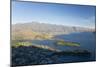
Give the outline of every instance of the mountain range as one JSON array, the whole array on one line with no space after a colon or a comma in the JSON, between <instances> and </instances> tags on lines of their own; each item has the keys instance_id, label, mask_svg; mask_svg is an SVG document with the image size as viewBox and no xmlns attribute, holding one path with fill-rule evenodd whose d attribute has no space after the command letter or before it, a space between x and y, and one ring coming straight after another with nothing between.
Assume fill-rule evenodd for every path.
<instances>
[{"instance_id":1,"label":"mountain range","mask_svg":"<svg viewBox=\"0 0 100 67\"><path fill-rule=\"evenodd\" d=\"M44 23L34 22L29 22L31 23L27 22L29 23L22 23L12 24L12 37L16 37L14 36L21 37L22 36L32 38L33 35L34 37L33 32L44 34L60 35L61 34L69 34L75 32L93 32L96 30L92 28L89 28L80 27L70 26L61 25L51 24Z\"/></svg>"}]
</instances>

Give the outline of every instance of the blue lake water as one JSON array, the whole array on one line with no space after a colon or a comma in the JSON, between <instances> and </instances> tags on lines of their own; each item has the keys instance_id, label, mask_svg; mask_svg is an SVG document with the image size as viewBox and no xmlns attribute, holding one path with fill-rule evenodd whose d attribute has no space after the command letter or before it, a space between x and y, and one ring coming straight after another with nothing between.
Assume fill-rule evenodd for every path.
<instances>
[{"instance_id":1,"label":"blue lake water","mask_svg":"<svg viewBox=\"0 0 100 67\"><path fill-rule=\"evenodd\" d=\"M57 49L64 51L69 50L75 50L80 49L78 50L82 49L89 50L87 51L91 52L91 56L87 57L89 56L60 56L58 59L59 62L70 62L85 61L94 61L96 58L96 37L95 33L89 32L80 32L78 33L74 33L66 35L58 35L53 38L56 39L62 39L66 41L76 42L80 43L80 47L70 47L66 46L68 47L64 46L61 46L57 45L59 46L55 45L55 41L53 40L35 40L33 41L33 45L36 44L42 45L46 45L54 48Z\"/></svg>"},{"instance_id":2,"label":"blue lake water","mask_svg":"<svg viewBox=\"0 0 100 67\"><path fill-rule=\"evenodd\" d=\"M89 57L76 57L78 56L74 57L68 56L72 59L69 59L69 61L89 61L97 59L96 58L96 37L95 33L89 32L83 32L79 33L73 33L68 35L64 35L58 36L56 37L59 38L70 41L75 42L76 42L80 43L80 47L75 49L83 49L87 50L91 52L91 56ZM62 49L64 49L63 47ZM73 49L72 47L71 49ZM65 48L66 50L66 47Z\"/></svg>"}]
</instances>

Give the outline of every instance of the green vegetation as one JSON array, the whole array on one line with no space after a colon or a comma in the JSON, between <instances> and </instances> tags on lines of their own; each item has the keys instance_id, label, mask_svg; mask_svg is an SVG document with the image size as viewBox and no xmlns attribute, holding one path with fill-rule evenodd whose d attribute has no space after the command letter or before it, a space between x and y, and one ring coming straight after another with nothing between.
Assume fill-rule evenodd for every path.
<instances>
[{"instance_id":1,"label":"green vegetation","mask_svg":"<svg viewBox=\"0 0 100 67\"><path fill-rule=\"evenodd\" d=\"M80 44L75 42L65 42L64 40L60 40L59 42L58 40L56 44L58 45L67 46L78 46L76 47L80 46Z\"/></svg>"},{"instance_id":2,"label":"green vegetation","mask_svg":"<svg viewBox=\"0 0 100 67\"><path fill-rule=\"evenodd\" d=\"M53 36L51 34L47 33L43 33L33 32L34 38L37 39L51 39Z\"/></svg>"},{"instance_id":3,"label":"green vegetation","mask_svg":"<svg viewBox=\"0 0 100 67\"><path fill-rule=\"evenodd\" d=\"M12 47L16 47L23 46L31 46L33 44L29 42L13 42L12 45Z\"/></svg>"}]
</instances>

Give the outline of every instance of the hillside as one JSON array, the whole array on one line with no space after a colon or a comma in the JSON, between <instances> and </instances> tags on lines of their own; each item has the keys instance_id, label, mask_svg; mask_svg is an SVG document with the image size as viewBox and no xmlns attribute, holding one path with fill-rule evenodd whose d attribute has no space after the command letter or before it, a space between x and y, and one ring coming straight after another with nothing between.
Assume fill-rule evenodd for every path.
<instances>
[{"instance_id":1,"label":"hillside","mask_svg":"<svg viewBox=\"0 0 100 67\"><path fill-rule=\"evenodd\" d=\"M61 25L50 24L35 22L31 22L29 23L25 23L13 24L12 27L12 39L37 39L35 38L40 39L42 38L43 39L47 38L45 39L52 38L54 35L67 34L75 32L92 32L96 30L94 29L79 27L72 27Z\"/></svg>"}]
</instances>

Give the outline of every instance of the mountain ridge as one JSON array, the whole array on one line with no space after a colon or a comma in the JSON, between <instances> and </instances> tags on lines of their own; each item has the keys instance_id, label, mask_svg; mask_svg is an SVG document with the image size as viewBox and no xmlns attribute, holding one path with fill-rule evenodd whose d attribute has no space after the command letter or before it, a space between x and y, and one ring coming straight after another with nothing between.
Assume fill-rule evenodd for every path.
<instances>
[{"instance_id":1,"label":"mountain ridge","mask_svg":"<svg viewBox=\"0 0 100 67\"><path fill-rule=\"evenodd\" d=\"M27 40L27 38L31 39L29 38L33 39L35 35L35 37L39 36L37 37L43 37L44 39L44 36L48 37L52 37L50 36L55 35L68 34L76 32L93 32L96 30L94 29L87 28L81 27L76 27L72 26L74 27L70 26L72 27L68 26L60 25L51 24L43 23L35 22L32 22L28 23L24 23L16 24L12 25L12 37L17 37L22 38L22 36L26 38Z\"/></svg>"}]
</instances>

